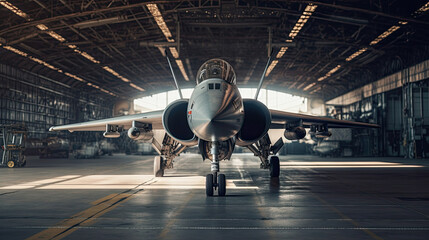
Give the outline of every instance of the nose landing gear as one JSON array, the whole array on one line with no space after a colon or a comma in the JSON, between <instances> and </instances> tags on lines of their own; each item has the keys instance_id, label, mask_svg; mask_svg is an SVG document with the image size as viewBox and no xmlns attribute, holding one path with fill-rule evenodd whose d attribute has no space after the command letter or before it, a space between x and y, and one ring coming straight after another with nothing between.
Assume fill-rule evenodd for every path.
<instances>
[{"instance_id":1,"label":"nose landing gear","mask_svg":"<svg viewBox=\"0 0 429 240\"><path fill-rule=\"evenodd\" d=\"M218 193L218 196L225 196L226 194L226 178L224 174L220 174L214 173L212 174L207 174L206 179L206 195L209 196L213 196L215 190L217 189Z\"/></svg>"},{"instance_id":2,"label":"nose landing gear","mask_svg":"<svg viewBox=\"0 0 429 240\"><path fill-rule=\"evenodd\" d=\"M209 196L213 196L214 190L218 189L218 195L221 196L225 196L226 192L226 178L224 174L218 174L219 170L219 165L218 148L218 144L217 142L213 142L211 152L212 156L213 154L213 159L211 165L211 169L212 173L207 175L206 178L206 195Z\"/></svg>"}]
</instances>

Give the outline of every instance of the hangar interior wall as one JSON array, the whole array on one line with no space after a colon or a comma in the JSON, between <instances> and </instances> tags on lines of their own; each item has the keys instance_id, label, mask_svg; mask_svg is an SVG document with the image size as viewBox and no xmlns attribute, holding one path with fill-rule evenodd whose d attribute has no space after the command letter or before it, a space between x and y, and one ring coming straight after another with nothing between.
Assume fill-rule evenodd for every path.
<instances>
[{"instance_id":1,"label":"hangar interior wall","mask_svg":"<svg viewBox=\"0 0 429 240\"><path fill-rule=\"evenodd\" d=\"M72 123L109 117L112 117L113 107L113 101L104 100L80 89L76 89L48 78L24 71L15 68L7 65L0 64L0 124L24 124L29 130L28 137L33 138L45 138L49 136L61 136L78 139L77 134L70 135L66 132L57 133L47 132L50 126Z\"/></svg>"},{"instance_id":2,"label":"hangar interior wall","mask_svg":"<svg viewBox=\"0 0 429 240\"><path fill-rule=\"evenodd\" d=\"M429 72L429 61L425 61L418 69L414 67L403 71L397 75L393 75L383 79L384 83L388 78L395 82L390 84L400 83L394 88L388 88L387 91L379 91L379 88L374 88L371 95L370 93L366 98L364 94L355 94L369 87L356 90L327 102L327 104L339 104L343 103L343 105L331 105L330 115L340 119L378 123L382 128L378 130L368 129L353 129L352 131L354 144L360 147L359 155L366 156L376 155L383 156L404 156L410 158L425 158L429 157L429 77L425 74ZM415 80L415 76L420 76L419 82ZM414 68L419 71L409 71ZM409 73L403 75L404 71Z\"/></svg>"}]
</instances>

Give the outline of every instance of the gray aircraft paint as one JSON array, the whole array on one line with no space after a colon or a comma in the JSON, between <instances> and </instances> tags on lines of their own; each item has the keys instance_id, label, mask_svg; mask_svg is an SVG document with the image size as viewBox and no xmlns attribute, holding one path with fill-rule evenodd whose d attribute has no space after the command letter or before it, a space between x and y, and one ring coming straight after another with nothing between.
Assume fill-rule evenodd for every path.
<instances>
[{"instance_id":1,"label":"gray aircraft paint","mask_svg":"<svg viewBox=\"0 0 429 240\"><path fill-rule=\"evenodd\" d=\"M235 136L242 127L244 116L243 102L239 91L236 85L231 84L221 79L215 79L207 79L196 86L191 96L188 106L188 124L196 136L201 139L208 141L224 141Z\"/></svg>"}]
</instances>

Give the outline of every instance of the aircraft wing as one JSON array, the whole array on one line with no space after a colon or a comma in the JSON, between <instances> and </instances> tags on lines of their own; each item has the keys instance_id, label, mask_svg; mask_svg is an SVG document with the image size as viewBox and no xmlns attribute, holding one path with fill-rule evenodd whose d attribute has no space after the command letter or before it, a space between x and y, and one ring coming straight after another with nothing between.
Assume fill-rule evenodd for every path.
<instances>
[{"instance_id":1,"label":"aircraft wing","mask_svg":"<svg viewBox=\"0 0 429 240\"><path fill-rule=\"evenodd\" d=\"M135 121L139 122L144 123L152 124L152 129L163 129L162 122L162 118L163 110L155 111L144 113L123 116L104 119L85 122L65 125L58 126L54 126L49 129L51 131L56 131L67 130L71 132L76 131L105 131L107 124L111 125L115 125L125 128L123 129L128 129L132 126L132 122Z\"/></svg>"},{"instance_id":2,"label":"aircraft wing","mask_svg":"<svg viewBox=\"0 0 429 240\"><path fill-rule=\"evenodd\" d=\"M275 110L270 110L271 116L272 118L271 129L284 129L286 123L290 122L294 122L302 120L303 126L305 127L309 127L314 124L327 124L328 128L379 128L380 126L376 124L357 122L344 120L340 120L331 118L315 116L287 112Z\"/></svg>"}]
</instances>

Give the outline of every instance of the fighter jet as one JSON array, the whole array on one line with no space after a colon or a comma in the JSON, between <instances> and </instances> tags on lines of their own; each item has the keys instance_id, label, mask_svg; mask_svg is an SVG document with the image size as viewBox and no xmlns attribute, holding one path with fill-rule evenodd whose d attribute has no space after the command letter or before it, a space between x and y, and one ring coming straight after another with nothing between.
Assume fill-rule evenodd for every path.
<instances>
[{"instance_id":1,"label":"fighter jet","mask_svg":"<svg viewBox=\"0 0 429 240\"><path fill-rule=\"evenodd\" d=\"M190 99L184 99L178 86L170 61L167 55L168 61L180 98L167 106L164 110L124 116L73 124L51 127L50 131L67 130L71 132L76 131L104 131L104 136L110 138L120 136L120 132L126 130L129 138L136 140L142 140L151 141L154 148L159 154L154 159L154 175L162 178L165 170L173 168L173 159L189 147L198 145L203 160L211 160L211 173L206 176L206 196L212 196L217 189L218 196L226 196L226 176L220 173L219 162L223 160L229 160L236 145L249 148L260 160L262 169L269 169L270 177L279 177L280 171L280 164L279 159L276 155L284 144L282 136L274 141L269 133L270 129L284 130L284 138L291 140L298 140L304 138L307 133L306 128L310 128L309 135L320 138L325 138L331 135L328 128L345 127L375 128L379 125L306 115L268 109L265 105L257 100L258 96L270 59L267 63L254 99L243 99L236 84L236 75L231 65L222 59L210 59L202 65L197 73L196 84Z\"/></svg>"}]
</instances>

